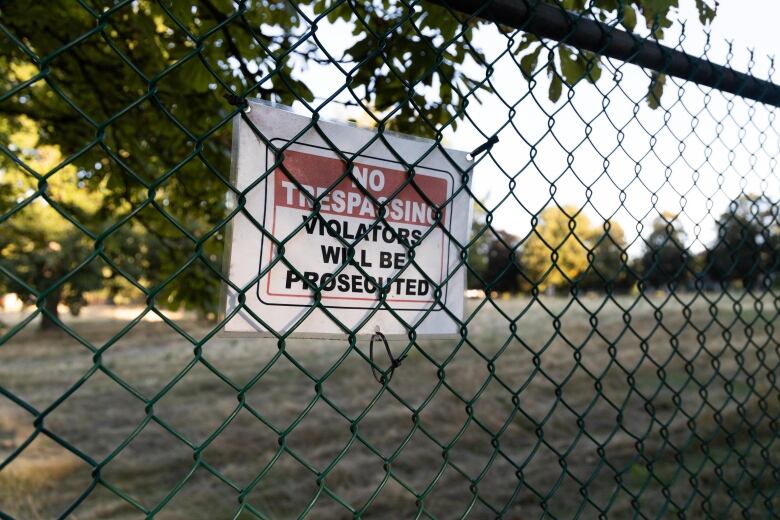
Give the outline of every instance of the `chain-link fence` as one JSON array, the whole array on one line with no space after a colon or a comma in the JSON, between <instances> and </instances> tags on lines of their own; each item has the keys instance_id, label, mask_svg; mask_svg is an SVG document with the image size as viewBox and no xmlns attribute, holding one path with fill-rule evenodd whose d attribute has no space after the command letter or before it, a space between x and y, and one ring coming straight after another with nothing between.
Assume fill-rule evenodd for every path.
<instances>
[{"instance_id":1,"label":"chain-link fence","mask_svg":"<svg viewBox=\"0 0 780 520\"><path fill-rule=\"evenodd\" d=\"M4 296L0 342L0 512L2 518L288 518L368 518L777 517L780 476L777 314L780 226L777 166L780 138L775 117L780 91L750 53L741 73L701 29L685 31L671 20L673 2L586 2L265 0L61 1L50 3L0 2L0 179L0 287ZM452 166L474 211L467 240L447 235L456 252L443 279L429 277L416 255L431 233L449 233L442 217L456 198L423 199L435 216L401 255L431 284L431 308L443 308L456 322L455 334L441 339L419 334L387 295L397 279L374 280L353 255L379 226L393 227L382 210L393 198L369 201L376 214L364 233L338 239L347 251L329 275L356 268L377 288L358 325L339 321L327 296L329 278L307 279L284 250L308 226L324 221L319 211L340 181L359 183L351 167L365 159L366 151L331 145L342 166L332 187L318 191L296 184L309 208L298 228L283 237L253 217L250 194L256 185L238 187L231 176L232 127L243 121L276 157L254 167L258 184L278 172L295 177L283 161L296 139L277 147L248 117L253 98L286 105L308 119L305 130L329 142L326 119L373 129L371 140L391 150L404 177L397 190L419 189L420 163L394 149L390 131L414 135L430 155L451 148L473 151L469 167ZM246 300L276 265L288 267L307 292L303 318L282 329L268 325L270 314L250 312ZM231 228L242 217L272 246L269 260L248 283L233 280L224 259ZM379 347L363 335L369 319L382 311L397 317L407 334ZM313 312L337 322L344 338L300 338L295 329ZM266 337L220 334L242 313L264 326ZM448 308L445 291L460 275L468 281L463 314ZM718 16L706 1L694 3L702 24ZM233 291L234 305L221 313L219 294Z\"/></svg>"}]
</instances>

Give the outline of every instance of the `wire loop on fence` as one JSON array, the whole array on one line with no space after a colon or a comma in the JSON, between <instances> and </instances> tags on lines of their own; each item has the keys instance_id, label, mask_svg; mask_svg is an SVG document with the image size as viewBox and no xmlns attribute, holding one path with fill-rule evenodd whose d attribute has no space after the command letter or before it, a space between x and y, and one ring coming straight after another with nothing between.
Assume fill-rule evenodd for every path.
<instances>
[{"instance_id":1,"label":"wire loop on fence","mask_svg":"<svg viewBox=\"0 0 780 520\"><path fill-rule=\"evenodd\" d=\"M245 98L239 96L232 93L226 93L222 95L226 100L231 105L242 109L245 113L249 113L251 111L251 107Z\"/></svg>"},{"instance_id":2,"label":"wire loop on fence","mask_svg":"<svg viewBox=\"0 0 780 520\"><path fill-rule=\"evenodd\" d=\"M389 383L393 375L396 368L400 367L402 361L406 358L406 354L399 357L395 358L392 352L387 339L378 329L371 337L369 345L369 356L372 373L375 379L381 384ZM387 370L382 371L378 370L374 362L374 341L381 341L384 345L390 364Z\"/></svg>"}]
</instances>

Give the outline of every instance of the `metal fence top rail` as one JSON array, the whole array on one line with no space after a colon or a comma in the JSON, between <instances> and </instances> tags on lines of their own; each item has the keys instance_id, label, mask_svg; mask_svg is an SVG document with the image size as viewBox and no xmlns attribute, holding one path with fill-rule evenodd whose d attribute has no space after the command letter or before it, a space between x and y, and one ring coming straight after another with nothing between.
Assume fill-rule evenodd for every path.
<instances>
[{"instance_id":1,"label":"metal fence top rail","mask_svg":"<svg viewBox=\"0 0 780 520\"><path fill-rule=\"evenodd\" d=\"M709 61L663 45L648 38L644 38L603 23L570 13L558 6L521 0L430 0L436 3L464 13L528 32L540 37L554 40L608 57L630 63L668 75L774 106L780 108L780 85L775 84Z\"/></svg>"}]
</instances>

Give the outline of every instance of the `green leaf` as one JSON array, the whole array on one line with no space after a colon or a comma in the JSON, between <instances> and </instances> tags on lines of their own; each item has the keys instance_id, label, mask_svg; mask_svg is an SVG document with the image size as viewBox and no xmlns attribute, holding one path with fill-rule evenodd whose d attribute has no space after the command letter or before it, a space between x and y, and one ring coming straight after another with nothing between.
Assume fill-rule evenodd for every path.
<instances>
[{"instance_id":1,"label":"green leaf","mask_svg":"<svg viewBox=\"0 0 780 520\"><path fill-rule=\"evenodd\" d=\"M714 19L718 5L717 0L712 8L705 0L696 0L696 7L699 13L699 18L700 22L704 25L708 24Z\"/></svg>"},{"instance_id":2,"label":"green leaf","mask_svg":"<svg viewBox=\"0 0 780 520\"><path fill-rule=\"evenodd\" d=\"M587 75L586 79L590 82L593 83L597 82L600 78L602 70L599 55L586 51L579 51L578 59L582 64L583 68L587 71Z\"/></svg>"},{"instance_id":3,"label":"green leaf","mask_svg":"<svg viewBox=\"0 0 780 520\"><path fill-rule=\"evenodd\" d=\"M531 44L539 40L533 35L529 33L525 33L522 37L520 42L517 47L514 51L514 55L516 56L526 49L530 47Z\"/></svg>"},{"instance_id":4,"label":"green leaf","mask_svg":"<svg viewBox=\"0 0 780 520\"><path fill-rule=\"evenodd\" d=\"M663 74L653 73L647 96L647 103L650 108L655 109L659 108L664 86L666 81L666 75Z\"/></svg>"},{"instance_id":5,"label":"green leaf","mask_svg":"<svg viewBox=\"0 0 780 520\"><path fill-rule=\"evenodd\" d=\"M342 3L329 12L327 16L327 20L332 23L334 23L340 19L344 21L350 21L353 17L354 13L353 12L346 3Z\"/></svg>"},{"instance_id":6,"label":"green leaf","mask_svg":"<svg viewBox=\"0 0 780 520\"><path fill-rule=\"evenodd\" d=\"M551 101L556 102L560 99L562 91L562 82L560 76L557 74L553 74L551 78L548 95Z\"/></svg>"},{"instance_id":7,"label":"green leaf","mask_svg":"<svg viewBox=\"0 0 780 520\"><path fill-rule=\"evenodd\" d=\"M668 16L672 7L678 7L678 0L644 0L641 4L641 8L648 28L654 27L657 19L658 27L655 35L659 38L662 34L662 29L667 28L672 26L672 21Z\"/></svg>"},{"instance_id":8,"label":"green leaf","mask_svg":"<svg viewBox=\"0 0 780 520\"><path fill-rule=\"evenodd\" d=\"M445 41L450 41L455 35L460 26L460 22L444 8L433 4L425 6L428 12L428 16L426 16L426 22L435 21L432 25L436 28L438 28Z\"/></svg>"},{"instance_id":9,"label":"green leaf","mask_svg":"<svg viewBox=\"0 0 780 520\"><path fill-rule=\"evenodd\" d=\"M330 2L326 1L319 1L313 3L313 11L315 15L320 15L325 12L325 11L329 6L330 8Z\"/></svg>"},{"instance_id":10,"label":"green leaf","mask_svg":"<svg viewBox=\"0 0 780 520\"><path fill-rule=\"evenodd\" d=\"M629 5L630 6L626 6L622 14L622 18L621 23L628 31L633 32L636 26L637 20L637 16L636 12L633 7Z\"/></svg>"},{"instance_id":11,"label":"green leaf","mask_svg":"<svg viewBox=\"0 0 780 520\"><path fill-rule=\"evenodd\" d=\"M573 50L571 48L564 46L559 46L558 53L560 58L561 72L568 84L573 85L577 83L585 75L586 71L582 61L579 60L579 56L572 57Z\"/></svg>"},{"instance_id":12,"label":"green leaf","mask_svg":"<svg viewBox=\"0 0 780 520\"><path fill-rule=\"evenodd\" d=\"M601 70L599 59L596 54L581 50L577 51L569 47L562 46L558 48L561 66L561 72L567 83L573 85L584 79L594 84L600 78Z\"/></svg>"},{"instance_id":13,"label":"green leaf","mask_svg":"<svg viewBox=\"0 0 780 520\"><path fill-rule=\"evenodd\" d=\"M542 44L537 44L536 48L531 52L522 57L520 61L520 66L523 73L528 77L532 76L533 73L537 67L539 55L542 48Z\"/></svg>"}]
</instances>

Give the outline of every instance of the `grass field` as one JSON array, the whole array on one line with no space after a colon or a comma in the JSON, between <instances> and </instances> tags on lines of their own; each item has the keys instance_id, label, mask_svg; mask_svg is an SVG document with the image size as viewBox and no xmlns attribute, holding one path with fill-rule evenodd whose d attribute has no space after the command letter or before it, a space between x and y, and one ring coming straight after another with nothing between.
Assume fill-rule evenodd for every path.
<instances>
[{"instance_id":1,"label":"grass field","mask_svg":"<svg viewBox=\"0 0 780 520\"><path fill-rule=\"evenodd\" d=\"M355 510L370 518L460 518L535 518L540 516L593 518L608 508L610 518L630 518L638 507L643 517L671 517L683 509L688 518L741 516L744 508L756 519L780 513L779 391L776 381L780 348L775 323L779 302L746 296L739 308L727 294L679 295L655 310L667 297L660 294L632 306L633 296L609 302L594 294L575 304L564 298L496 300L502 311L518 321L512 337L509 321L486 301L469 301L467 312L479 311L469 325L468 342L424 341L413 347L384 392L363 358L339 341L288 340L283 354L272 339L213 339L205 345L198 363L191 343L163 323L141 322L102 355L100 364L155 404L147 410L144 402L98 370L42 419L45 429L100 463L128 438L127 446L97 470L46 436L38 435L0 474L0 511L22 519L55 518L98 479L99 483L73 513L72 518L145 518L140 508L159 510L158 518L294 518L307 510L310 518L352 518ZM38 332L30 325L0 348L0 385L39 410L45 410L93 368L93 354L68 335ZM32 415L0 396L0 456L5 458L35 431ZM100 347L129 321L101 315L88 307L81 318L68 322L80 335ZM184 316L178 322L196 338L208 332L208 325ZM319 389L305 371L316 379L328 375ZM5 315L0 320L9 325L18 317ZM184 373L167 392L163 389Z\"/></svg>"}]
</instances>

